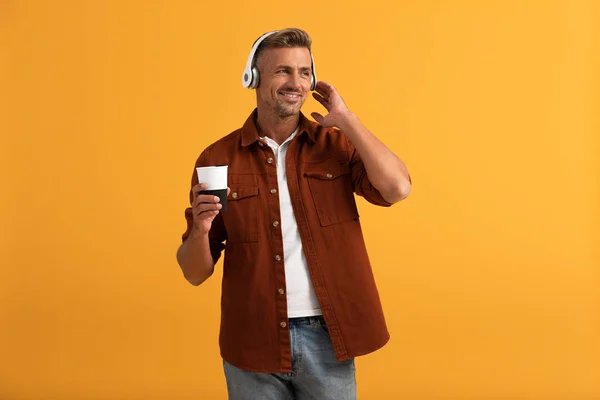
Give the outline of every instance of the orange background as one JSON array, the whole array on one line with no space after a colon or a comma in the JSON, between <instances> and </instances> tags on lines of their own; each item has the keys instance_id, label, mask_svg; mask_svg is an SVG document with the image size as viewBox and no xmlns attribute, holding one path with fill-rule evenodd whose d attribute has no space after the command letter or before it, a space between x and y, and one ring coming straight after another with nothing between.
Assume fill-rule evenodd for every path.
<instances>
[{"instance_id":1,"label":"orange background","mask_svg":"<svg viewBox=\"0 0 600 400\"><path fill-rule=\"evenodd\" d=\"M279 2L130 0L126 1L46 1L4 0L0 2L0 117L1 145L0 396L2 400L41 399L225 399L225 386L218 350L221 263L214 277L198 288L184 281L174 256L186 224L183 217L194 160L205 146L240 126L255 105L254 93L241 87L241 74L252 42L263 32L288 26L302 27L311 34L318 78L333 83L362 121L407 163L415 184L410 198L390 209L379 209L359 200L365 235L393 339L382 351L357 359L359 399L460 400L600 400L600 219L600 123L600 4L595 1L331 1ZM303 108L306 114L323 108L311 98Z\"/></svg>"}]
</instances>

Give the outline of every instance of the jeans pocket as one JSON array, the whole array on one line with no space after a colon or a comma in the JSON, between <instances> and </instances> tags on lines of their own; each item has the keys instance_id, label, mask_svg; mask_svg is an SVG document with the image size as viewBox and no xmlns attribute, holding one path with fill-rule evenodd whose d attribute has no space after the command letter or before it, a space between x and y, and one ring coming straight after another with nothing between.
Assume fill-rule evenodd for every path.
<instances>
[{"instance_id":1,"label":"jeans pocket","mask_svg":"<svg viewBox=\"0 0 600 400\"><path fill-rule=\"evenodd\" d=\"M319 330L327 336L329 337L329 331L327 326L323 318L319 318L318 320L318 324Z\"/></svg>"}]
</instances>

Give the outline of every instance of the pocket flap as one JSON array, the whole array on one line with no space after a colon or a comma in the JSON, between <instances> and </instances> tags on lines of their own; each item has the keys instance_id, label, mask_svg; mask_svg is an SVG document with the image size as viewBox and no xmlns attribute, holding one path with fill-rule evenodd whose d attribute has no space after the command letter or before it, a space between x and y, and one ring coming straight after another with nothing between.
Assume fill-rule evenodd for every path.
<instances>
[{"instance_id":1,"label":"pocket flap","mask_svg":"<svg viewBox=\"0 0 600 400\"><path fill-rule=\"evenodd\" d=\"M230 188L231 190L227 201L235 201L254 196L258 195L259 190L258 186L254 185L250 186L251 185L235 185Z\"/></svg>"},{"instance_id":2,"label":"pocket flap","mask_svg":"<svg viewBox=\"0 0 600 400\"><path fill-rule=\"evenodd\" d=\"M334 163L326 163L328 164L319 165L317 169L305 171L305 176L323 180L332 180L344 175L351 173L348 164Z\"/></svg>"}]
</instances>

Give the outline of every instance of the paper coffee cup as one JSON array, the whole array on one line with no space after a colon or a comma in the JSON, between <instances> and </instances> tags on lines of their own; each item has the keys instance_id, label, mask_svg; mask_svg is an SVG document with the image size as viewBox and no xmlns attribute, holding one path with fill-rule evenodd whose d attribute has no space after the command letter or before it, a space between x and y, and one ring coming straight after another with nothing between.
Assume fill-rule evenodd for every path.
<instances>
[{"instance_id":1,"label":"paper coffee cup","mask_svg":"<svg viewBox=\"0 0 600 400\"><path fill-rule=\"evenodd\" d=\"M196 169L199 182L207 185L207 189L200 192L200 194L208 194L218 196L222 205L221 211L225 211L227 208L227 184L228 186L227 177L228 168L227 164L222 166L217 166L197 167Z\"/></svg>"}]
</instances>

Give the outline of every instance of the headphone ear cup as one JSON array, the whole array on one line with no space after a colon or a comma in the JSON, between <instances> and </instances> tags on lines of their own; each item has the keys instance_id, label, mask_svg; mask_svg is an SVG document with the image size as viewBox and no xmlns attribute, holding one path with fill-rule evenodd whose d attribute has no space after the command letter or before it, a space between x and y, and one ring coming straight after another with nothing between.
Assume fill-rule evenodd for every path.
<instances>
[{"instance_id":1,"label":"headphone ear cup","mask_svg":"<svg viewBox=\"0 0 600 400\"><path fill-rule=\"evenodd\" d=\"M242 78L242 84L245 88L249 88L250 84L251 86L252 76L252 72L245 69Z\"/></svg>"},{"instance_id":2,"label":"headphone ear cup","mask_svg":"<svg viewBox=\"0 0 600 400\"><path fill-rule=\"evenodd\" d=\"M314 59L311 51L311 86L310 90L314 91L316 89L317 79L314 64Z\"/></svg>"},{"instance_id":3,"label":"headphone ear cup","mask_svg":"<svg viewBox=\"0 0 600 400\"><path fill-rule=\"evenodd\" d=\"M259 75L257 67L252 67L254 60L255 53L263 40L279 31L272 31L264 34L255 41L249 54L244 72L242 76L242 83L245 88L253 89L257 87L259 83Z\"/></svg>"},{"instance_id":4,"label":"headphone ear cup","mask_svg":"<svg viewBox=\"0 0 600 400\"><path fill-rule=\"evenodd\" d=\"M258 69L255 67L253 67L252 70L252 76L250 84L250 88L253 89L257 88L260 78Z\"/></svg>"}]
</instances>

